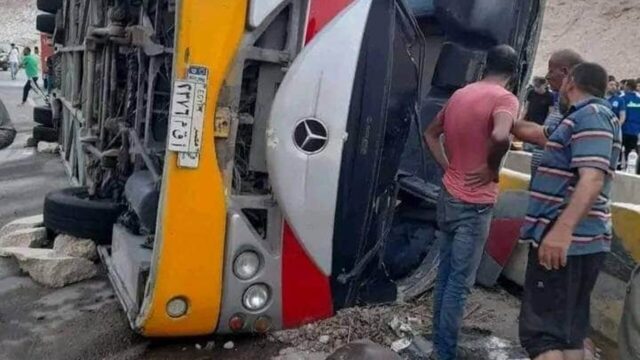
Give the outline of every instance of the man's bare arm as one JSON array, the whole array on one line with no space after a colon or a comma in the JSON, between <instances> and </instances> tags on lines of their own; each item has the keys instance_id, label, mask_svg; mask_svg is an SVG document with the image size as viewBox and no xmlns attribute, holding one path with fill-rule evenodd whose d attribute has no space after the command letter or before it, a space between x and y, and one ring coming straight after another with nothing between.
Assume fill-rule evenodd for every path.
<instances>
[{"instance_id":1,"label":"man's bare arm","mask_svg":"<svg viewBox=\"0 0 640 360\"><path fill-rule=\"evenodd\" d=\"M513 135L522 141L538 145L544 147L547 141L547 137L544 131L544 127L533 122L523 120L516 122L512 129Z\"/></svg>"},{"instance_id":2,"label":"man's bare arm","mask_svg":"<svg viewBox=\"0 0 640 360\"><path fill-rule=\"evenodd\" d=\"M499 176L500 166L503 158L509 149L510 143L510 134L514 121L513 116L507 112L498 112L493 117L493 129L488 142L488 151L487 166L468 174L465 179L466 185L473 188L486 185L486 184L499 181Z\"/></svg>"},{"instance_id":3,"label":"man's bare arm","mask_svg":"<svg viewBox=\"0 0 640 360\"><path fill-rule=\"evenodd\" d=\"M626 120L626 111L624 110L620 112L619 119L620 125L624 124L624 123Z\"/></svg>"},{"instance_id":4,"label":"man's bare arm","mask_svg":"<svg viewBox=\"0 0 640 360\"><path fill-rule=\"evenodd\" d=\"M499 172L502 159L509 149L510 143L510 133L515 120L512 115L506 112L499 112L493 116L493 128L490 139L488 162L489 169L493 171L497 174Z\"/></svg>"},{"instance_id":5,"label":"man's bare arm","mask_svg":"<svg viewBox=\"0 0 640 360\"><path fill-rule=\"evenodd\" d=\"M442 145L440 141L440 137L444 131L444 125L441 116L437 116L431 123L426 130L424 134L424 138L426 142L428 147L437 163L441 166L441 168L446 170L448 168L449 164L448 160L446 156Z\"/></svg>"}]
</instances>

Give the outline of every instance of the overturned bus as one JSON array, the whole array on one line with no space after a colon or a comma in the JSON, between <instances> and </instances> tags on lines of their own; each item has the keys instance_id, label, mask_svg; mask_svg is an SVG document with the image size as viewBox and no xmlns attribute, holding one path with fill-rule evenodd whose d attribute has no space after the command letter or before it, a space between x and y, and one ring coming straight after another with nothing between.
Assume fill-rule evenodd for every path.
<instances>
[{"instance_id":1,"label":"overturned bus","mask_svg":"<svg viewBox=\"0 0 640 360\"><path fill-rule=\"evenodd\" d=\"M529 77L545 6L542 0L167 0L39 0L38 30L52 36L57 51L50 61L50 78L53 85L51 106L35 110L39 117L49 117L48 131L60 141L64 163L75 187L48 194L44 206L45 225L52 231L92 239L100 245L100 254L132 328L145 336L179 336L235 332L257 332L294 327L332 315L339 309L355 305L394 301L398 296L397 276L391 275L384 257L397 218L405 215L431 222L439 172L421 142L423 130L455 90L482 77L486 51L495 44L511 44L520 54L520 76L513 89L518 94Z\"/></svg>"}]
</instances>

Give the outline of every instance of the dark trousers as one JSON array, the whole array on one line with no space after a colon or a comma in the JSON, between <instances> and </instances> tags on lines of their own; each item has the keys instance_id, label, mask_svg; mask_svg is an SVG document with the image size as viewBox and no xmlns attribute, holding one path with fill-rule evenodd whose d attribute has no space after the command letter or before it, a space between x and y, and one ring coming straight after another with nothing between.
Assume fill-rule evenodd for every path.
<instances>
[{"instance_id":1,"label":"dark trousers","mask_svg":"<svg viewBox=\"0 0 640 360\"><path fill-rule=\"evenodd\" d=\"M24 86L23 91L22 103L24 104L27 100L29 93L32 87L31 81L32 83L32 80L34 84L37 88L38 84L37 86L38 77L35 77L29 80L28 80Z\"/></svg>"},{"instance_id":2,"label":"dark trousers","mask_svg":"<svg viewBox=\"0 0 640 360\"><path fill-rule=\"evenodd\" d=\"M521 344L527 351L532 359L550 351L581 350L590 328L590 302L591 294L607 254L603 252L599 253L573 256L568 256L566 266L558 270L548 270L539 263L537 248L530 248L519 322L519 332Z\"/></svg>"}]
</instances>

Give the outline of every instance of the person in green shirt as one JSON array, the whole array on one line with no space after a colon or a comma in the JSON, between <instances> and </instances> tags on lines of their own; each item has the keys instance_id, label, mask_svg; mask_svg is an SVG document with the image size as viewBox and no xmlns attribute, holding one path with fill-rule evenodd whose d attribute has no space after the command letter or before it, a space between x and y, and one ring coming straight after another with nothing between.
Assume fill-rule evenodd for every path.
<instances>
[{"instance_id":1,"label":"person in green shirt","mask_svg":"<svg viewBox=\"0 0 640 360\"><path fill-rule=\"evenodd\" d=\"M29 47L25 47L23 53L23 57L21 65L24 69L28 79L23 89L22 106L26 103L28 96L32 86L38 86L37 83L39 75L39 61L37 57L31 53L31 49Z\"/></svg>"}]
</instances>

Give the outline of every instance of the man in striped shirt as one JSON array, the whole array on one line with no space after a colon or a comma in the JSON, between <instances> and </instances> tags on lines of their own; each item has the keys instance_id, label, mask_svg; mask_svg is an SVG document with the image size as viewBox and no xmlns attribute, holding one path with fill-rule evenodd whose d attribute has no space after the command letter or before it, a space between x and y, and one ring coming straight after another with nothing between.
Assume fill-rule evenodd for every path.
<instances>
[{"instance_id":1,"label":"man in striped shirt","mask_svg":"<svg viewBox=\"0 0 640 360\"><path fill-rule=\"evenodd\" d=\"M610 202L612 180L621 151L621 131L619 122L611 110L610 104L604 99L608 75L599 64L584 63L574 67L561 86L561 96L571 107L568 114L555 129L524 122L514 125L513 133L523 140L539 144L545 148L538 170L532 177L529 206L526 221L521 231L521 241L532 243L527 269L520 319L520 341L533 359L584 359L583 345L589 326L590 295L606 255L610 250L612 236Z\"/></svg>"},{"instance_id":2,"label":"man in striped shirt","mask_svg":"<svg viewBox=\"0 0 640 360\"><path fill-rule=\"evenodd\" d=\"M556 93L559 92L564 80L568 75L572 68L584 61L581 56L574 51L569 49L564 49L554 52L551 56L548 63L548 71L546 78L552 91ZM546 118L544 125L551 129L555 128L563 118L562 113L567 109L562 109L563 105L559 101L555 101ZM531 169L531 174L534 174L541 160L545 148L539 147L534 147L532 154ZM525 119L529 121L530 119Z\"/></svg>"}]
</instances>

